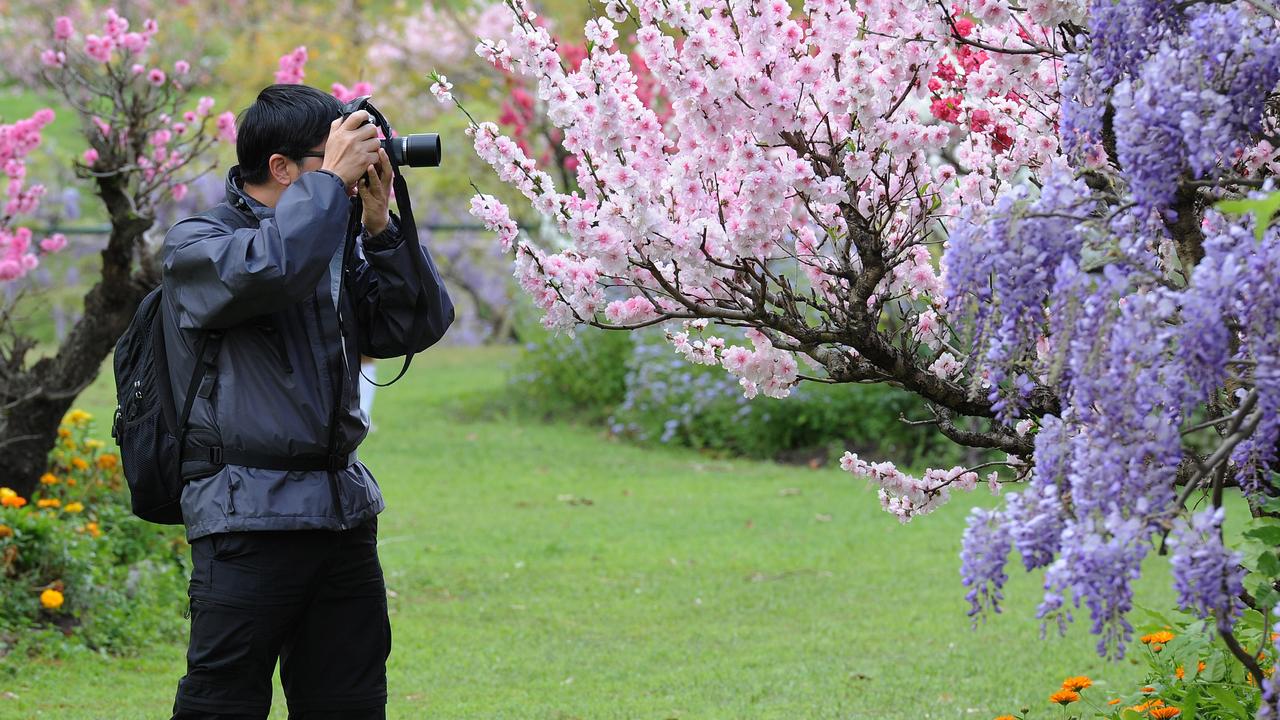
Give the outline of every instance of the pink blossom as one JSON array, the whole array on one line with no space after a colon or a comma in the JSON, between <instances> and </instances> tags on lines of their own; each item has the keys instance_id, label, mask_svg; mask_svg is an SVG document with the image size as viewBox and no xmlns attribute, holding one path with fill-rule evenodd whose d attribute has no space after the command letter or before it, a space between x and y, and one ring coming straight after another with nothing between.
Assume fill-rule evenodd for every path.
<instances>
[{"instance_id":1,"label":"pink blossom","mask_svg":"<svg viewBox=\"0 0 1280 720\"><path fill-rule=\"evenodd\" d=\"M446 103L452 101L452 94L449 92L454 85L447 81L447 77L443 75L439 75L435 82L430 87L430 91L436 98L439 102Z\"/></svg>"},{"instance_id":2,"label":"pink blossom","mask_svg":"<svg viewBox=\"0 0 1280 720\"><path fill-rule=\"evenodd\" d=\"M374 90L373 86L369 83L364 81L356 82L350 89L341 83L336 82L332 84L331 89L332 94L342 102L348 102L362 96L372 95Z\"/></svg>"},{"instance_id":3,"label":"pink blossom","mask_svg":"<svg viewBox=\"0 0 1280 720\"><path fill-rule=\"evenodd\" d=\"M148 80L152 86L160 86L164 84L167 78L165 73L158 68L153 68L148 73Z\"/></svg>"},{"instance_id":4,"label":"pink blossom","mask_svg":"<svg viewBox=\"0 0 1280 720\"><path fill-rule=\"evenodd\" d=\"M308 59L308 53L305 46L299 46L292 51L279 58L277 71L275 77L276 83L287 84L301 84L305 76L305 65Z\"/></svg>"},{"instance_id":5,"label":"pink blossom","mask_svg":"<svg viewBox=\"0 0 1280 720\"><path fill-rule=\"evenodd\" d=\"M91 34L85 37L84 51L91 58L104 63L110 61L113 52L115 48L115 41L108 37L101 37Z\"/></svg>"},{"instance_id":6,"label":"pink blossom","mask_svg":"<svg viewBox=\"0 0 1280 720\"><path fill-rule=\"evenodd\" d=\"M48 253L54 253L63 249L67 244L67 240L66 236L60 233L56 233L41 240L39 244L42 250Z\"/></svg>"},{"instance_id":7,"label":"pink blossom","mask_svg":"<svg viewBox=\"0 0 1280 720\"><path fill-rule=\"evenodd\" d=\"M174 64L174 73L177 75L185 75L190 71L190 66L188 62L184 60L177 60Z\"/></svg>"},{"instance_id":8,"label":"pink blossom","mask_svg":"<svg viewBox=\"0 0 1280 720\"><path fill-rule=\"evenodd\" d=\"M60 16L55 19L54 26L54 38L60 41L64 41L70 38L74 33L74 27L70 18L66 16Z\"/></svg>"},{"instance_id":9,"label":"pink blossom","mask_svg":"<svg viewBox=\"0 0 1280 720\"><path fill-rule=\"evenodd\" d=\"M65 52L48 49L41 52L40 58L43 65L53 68L60 68L65 65L66 57Z\"/></svg>"},{"instance_id":10,"label":"pink blossom","mask_svg":"<svg viewBox=\"0 0 1280 720\"><path fill-rule=\"evenodd\" d=\"M235 114L230 111L226 111L219 115L216 120L216 125L218 133L218 137L221 141L229 143L235 143L236 139Z\"/></svg>"},{"instance_id":11,"label":"pink blossom","mask_svg":"<svg viewBox=\"0 0 1280 720\"><path fill-rule=\"evenodd\" d=\"M202 96L197 103L196 114L200 117L204 117L208 115L215 104L215 100L211 97L206 96Z\"/></svg>"},{"instance_id":12,"label":"pink blossom","mask_svg":"<svg viewBox=\"0 0 1280 720\"><path fill-rule=\"evenodd\" d=\"M181 183L177 183L170 188L171 195L175 201L180 201L188 194L188 185Z\"/></svg>"},{"instance_id":13,"label":"pink blossom","mask_svg":"<svg viewBox=\"0 0 1280 720\"><path fill-rule=\"evenodd\" d=\"M129 26L129 21L125 18L119 15L114 8L110 8L105 11L104 16L106 21L104 28L108 36L116 40L127 31Z\"/></svg>"},{"instance_id":14,"label":"pink blossom","mask_svg":"<svg viewBox=\"0 0 1280 720\"><path fill-rule=\"evenodd\" d=\"M93 148L90 148L85 150L82 156L83 163L87 166L92 166L98 162L99 154L97 150Z\"/></svg>"},{"instance_id":15,"label":"pink blossom","mask_svg":"<svg viewBox=\"0 0 1280 720\"><path fill-rule=\"evenodd\" d=\"M125 34L120 40L120 44L130 53L135 54L140 54L146 50L150 42L149 37L146 35L134 32L130 32Z\"/></svg>"},{"instance_id":16,"label":"pink blossom","mask_svg":"<svg viewBox=\"0 0 1280 720\"><path fill-rule=\"evenodd\" d=\"M146 71L146 67L140 63L136 63L132 65L130 70L132 75L137 75L141 74Z\"/></svg>"}]
</instances>

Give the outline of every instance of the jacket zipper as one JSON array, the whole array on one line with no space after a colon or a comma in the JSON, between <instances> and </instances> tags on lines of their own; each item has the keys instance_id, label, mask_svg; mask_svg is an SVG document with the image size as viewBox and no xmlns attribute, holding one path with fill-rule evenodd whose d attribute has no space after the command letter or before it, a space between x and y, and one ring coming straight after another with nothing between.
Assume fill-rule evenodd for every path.
<instances>
[{"instance_id":1,"label":"jacket zipper","mask_svg":"<svg viewBox=\"0 0 1280 720\"><path fill-rule=\"evenodd\" d=\"M335 453L335 449L337 429L338 408L341 397L341 381L335 384L333 368L327 367L327 374L333 393L333 406L331 410L327 455L331 458ZM342 506L338 486L337 471L329 468L328 476L333 506L338 516L340 529L346 529L345 511ZM312 297L314 310L316 315L316 324L319 330L320 337L324 338L324 330L320 315L321 307L317 295L313 292ZM331 365L326 357L326 366ZM339 323L339 333L341 336L341 327Z\"/></svg>"}]
</instances>

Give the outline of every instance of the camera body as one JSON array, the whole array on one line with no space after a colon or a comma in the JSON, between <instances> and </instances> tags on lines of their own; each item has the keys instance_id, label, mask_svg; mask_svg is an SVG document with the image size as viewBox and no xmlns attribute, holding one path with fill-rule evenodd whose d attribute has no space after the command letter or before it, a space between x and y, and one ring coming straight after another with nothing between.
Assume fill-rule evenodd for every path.
<instances>
[{"instance_id":1,"label":"camera body","mask_svg":"<svg viewBox=\"0 0 1280 720\"><path fill-rule=\"evenodd\" d=\"M393 166L422 167L436 167L440 165L441 157L441 146L439 133L420 133L396 136L386 118L371 102L371 95L356 97L342 106L342 115L343 121L355 111L364 110L369 114L371 120L382 133L381 142Z\"/></svg>"}]
</instances>

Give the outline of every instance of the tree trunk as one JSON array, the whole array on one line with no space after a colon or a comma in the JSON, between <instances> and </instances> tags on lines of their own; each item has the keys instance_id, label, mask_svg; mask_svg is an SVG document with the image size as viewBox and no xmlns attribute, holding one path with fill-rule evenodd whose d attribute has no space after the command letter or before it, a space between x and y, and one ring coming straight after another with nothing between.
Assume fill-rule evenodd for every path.
<instances>
[{"instance_id":1,"label":"tree trunk","mask_svg":"<svg viewBox=\"0 0 1280 720\"><path fill-rule=\"evenodd\" d=\"M144 233L153 225L153 218L139 214L129 193L120 177L97 178L98 192L110 214L112 228L108 243L102 254L102 278L85 296L83 315L53 356L41 359L26 368L25 355L32 343L16 337L10 352L0 358L0 477L5 485L28 498L46 468L48 452L56 445L58 425L81 391L95 380L102 364L129 323L141 299L160 280L151 258L144 258ZM110 418L101 418L96 431L103 436L109 431Z\"/></svg>"}]
</instances>

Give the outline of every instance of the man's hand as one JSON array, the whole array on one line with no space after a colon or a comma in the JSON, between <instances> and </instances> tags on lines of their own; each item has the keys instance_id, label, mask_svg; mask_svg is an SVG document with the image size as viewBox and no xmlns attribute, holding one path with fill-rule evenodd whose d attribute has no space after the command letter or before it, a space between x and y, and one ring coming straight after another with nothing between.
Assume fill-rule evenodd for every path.
<instances>
[{"instance_id":1,"label":"man's hand","mask_svg":"<svg viewBox=\"0 0 1280 720\"><path fill-rule=\"evenodd\" d=\"M393 169L386 151L380 147L378 148L378 165L368 165L365 171L366 182L361 182L358 188L363 207L362 223L370 236L380 234L389 224L389 201L393 178Z\"/></svg>"},{"instance_id":2,"label":"man's hand","mask_svg":"<svg viewBox=\"0 0 1280 720\"><path fill-rule=\"evenodd\" d=\"M344 122L340 117L333 121L325 147L322 169L335 173L348 188L356 183L372 163L378 162L381 143L377 136L377 128L371 123L367 123L368 117L367 111L357 111L348 116Z\"/></svg>"}]
</instances>

